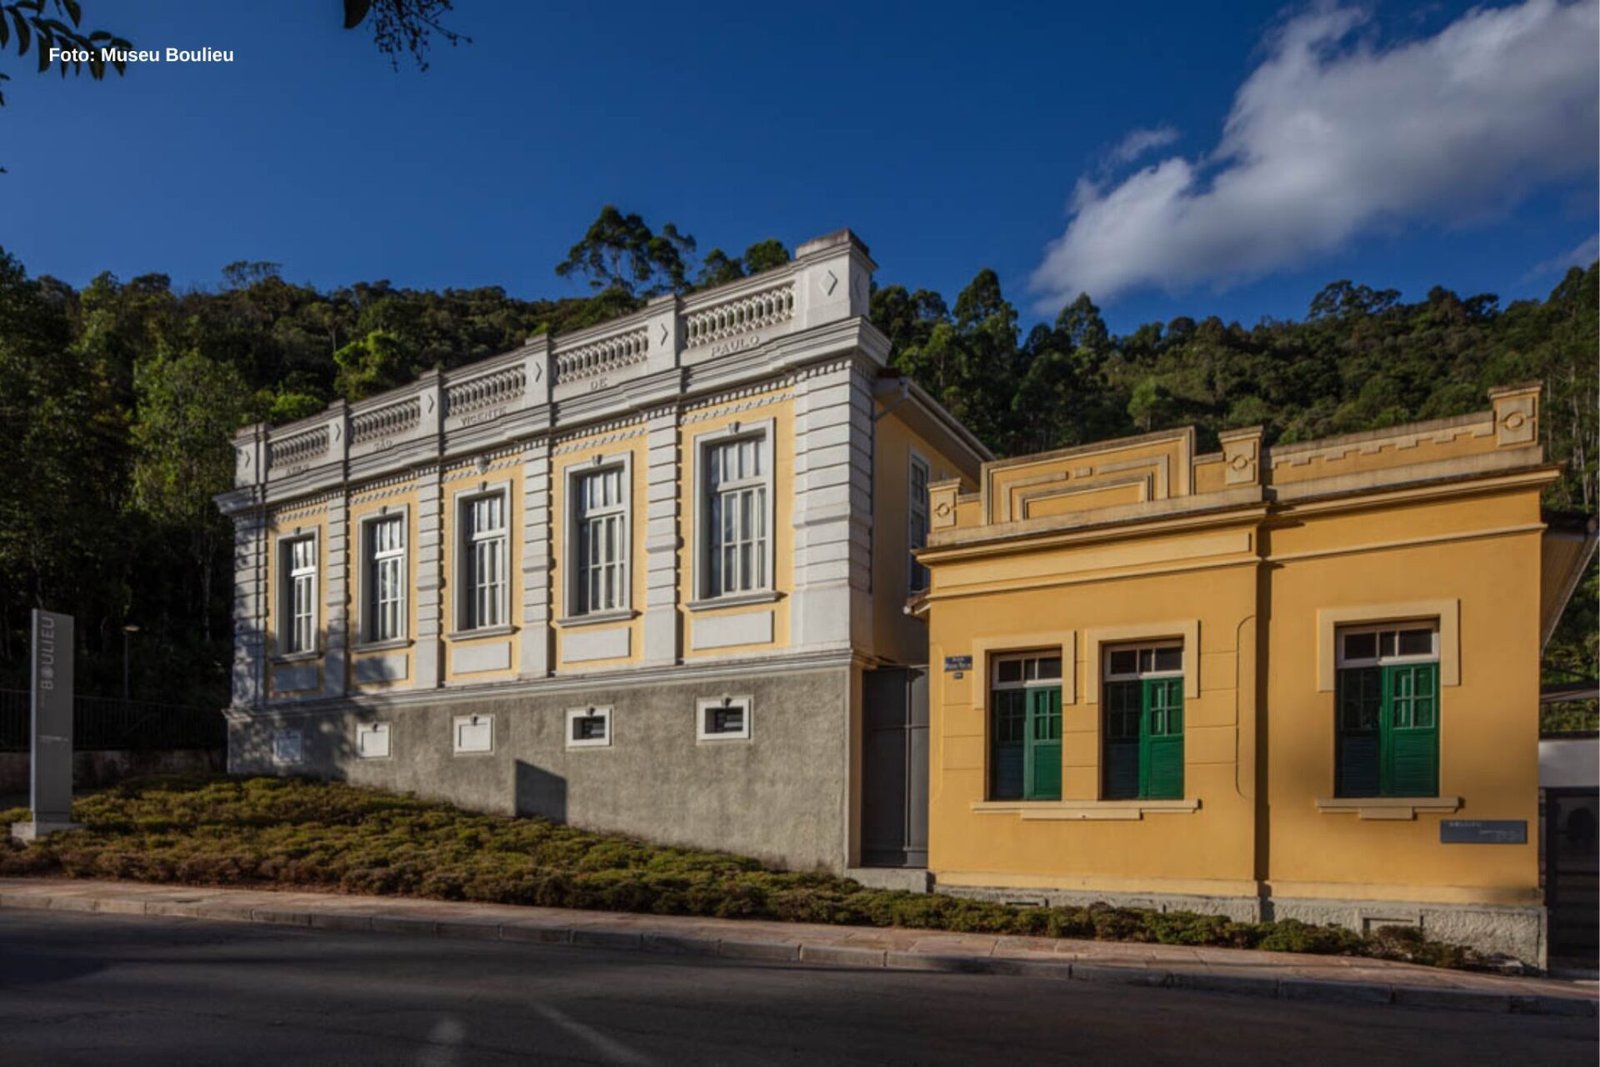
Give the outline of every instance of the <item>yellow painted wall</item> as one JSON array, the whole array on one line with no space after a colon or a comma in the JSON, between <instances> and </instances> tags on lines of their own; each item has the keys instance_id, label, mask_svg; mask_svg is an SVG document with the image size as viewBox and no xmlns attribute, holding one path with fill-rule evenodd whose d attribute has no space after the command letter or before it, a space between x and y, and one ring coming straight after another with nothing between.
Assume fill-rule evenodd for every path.
<instances>
[{"instance_id":1,"label":"yellow painted wall","mask_svg":"<svg viewBox=\"0 0 1600 1067\"><path fill-rule=\"evenodd\" d=\"M913 451L929 464L930 484L959 477L965 490L976 489L976 471L962 465L912 430L894 410L878 420L874 429L874 485L872 605L873 631L869 653L899 664L920 664L927 661L927 628L923 619L907 615L903 609L908 596L909 560L910 465Z\"/></svg>"},{"instance_id":2,"label":"yellow painted wall","mask_svg":"<svg viewBox=\"0 0 1600 1067\"><path fill-rule=\"evenodd\" d=\"M1193 489L1220 501L1179 500L1180 476L1139 506L1096 503L1093 493L1127 471L1183 450L1173 441L1132 440L1125 458L1111 441L1083 463L1081 450L1004 464L981 511L964 500L936 533L931 550L930 663L971 655L969 672L933 671L930 690L931 744L930 866L942 884L1142 892L1537 905L1537 726L1542 527L1538 496L1555 472L1543 464L1534 431L1502 416L1529 402L1496 395L1496 412L1285 450L1312 464L1254 463L1257 443L1237 434L1224 454L1194 459ZM1411 810L1335 797L1334 635L1338 626L1437 617L1441 633L1440 796ZM1098 648L1112 640L1163 637L1185 640L1185 801L1102 801ZM994 653L1060 647L1064 656L1062 801L988 802L988 677ZM1445 845L1439 839L1445 818L1526 821L1526 845ZM1047 495L1077 481L1088 512L1051 519ZM1271 506L1252 487L1279 474L1307 490ZM1307 479L1310 466L1330 481L1320 493Z\"/></svg>"},{"instance_id":3,"label":"yellow painted wall","mask_svg":"<svg viewBox=\"0 0 1600 1067\"><path fill-rule=\"evenodd\" d=\"M646 554L648 479L647 434L643 423L622 430L560 440L552 457L551 470L551 600L556 638L557 669L594 669L613 668L636 662L643 657L642 617L646 606ZM576 562L576 548L569 531L570 520L569 483L574 473L594 466L596 456L602 456L606 465L625 455L630 457L631 471L628 525L629 547L628 583L630 619L609 622L571 625L559 621L570 616L568 571ZM566 664L562 656L567 633L591 627L609 629L625 626L630 632L628 656Z\"/></svg>"},{"instance_id":4,"label":"yellow painted wall","mask_svg":"<svg viewBox=\"0 0 1600 1067\"><path fill-rule=\"evenodd\" d=\"M679 609L682 620L682 656L686 661L787 649L791 640L790 597L794 587L793 500L794 496L795 446L793 398L787 389L775 388L741 401L733 411L726 402L687 410L679 428ZM724 608L687 608L699 598L696 583L700 580L696 566L698 526L704 520L696 501L696 439L702 435L730 428L735 423L747 425L773 419L772 463L773 469L772 493L773 587L779 597L771 603ZM695 651L693 629L697 619L765 611L773 611L773 640L769 643L753 643Z\"/></svg>"},{"instance_id":5,"label":"yellow painted wall","mask_svg":"<svg viewBox=\"0 0 1600 1067\"><path fill-rule=\"evenodd\" d=\"M447 467L441 480L442 503L440 608L442 616L443 674L444 682L461 684L509 680L518 677L520 644L514 631L521 625L522 512L522 462L519 451L493 459L482 472L473 461ZM506 487L507 563L507 618L513 633L489 637L458 633L457 603L459 575L460 497L502 485ZM453 667L453 649L498 642L510 642L510 665L507 669L458 674Z\"/></svg>"},{"instance_id":6,"label":"yellow painted wall","mask_svg":"<svg viewBox=\"0 0 1600 1067\"><path fill-rule=\"evenodd\" d=\"M1519 490L1365 513L1312 517L1269 533L1272 552L1298 555L1272 570L1267 697L1269 872L1275 894L1283 896L1400 895L1422 892L1427 898L1537 904L1537 790L1540 536L1537 486ZM1334 692L1317 691L1317 610L1408 603L1437 598L1459 599L1459 686L1443 677L1440 692L1440 796L1462 798L1459 812L1418 814L1414 820L1381 821L1319 811L1315 800L1334 796ZM1441 818L1526 820L1531 831L1526 845L1443 845L1438 841ZM1425 543L1348 552L1352 544L1394 541L1405 535L1435 538ZM1481 534L1520 526L1524 533Z\"/></svg>"},{"instance_id":7,"label":"yellow painted wall","mask_svg":"<svg viewBox=\"0 0 1600 1067\"><path fill-rule=\"evenodd\" d=\"M1250 769L1237 755L1253 728L1253 643L1257 565L1245 539L1245 549L1201 570L1094 580L1095 571L1071 587L1016 587L983 594L980 574L998 561L975 560L936 568L935 590L958 589L968 594L938 603L932 613L930 661L940 667L945 656L972 655L974 667L961 678L939 668L931 675L932 789L930 816L930 866L946 884L1031 885L1115 891L1134 889L1230 893L1253 877L1254 848ZM1073 670L1063 685L1063 801L1093 802L1100 796L1100 704L1089 649L1102 630L1130 639L1179 637L1198 631L1198 656L1186 648L1186 676L1198 669L1199 693L1186 699L1185 794L1203 799L1193 812L1148 812L1138 819L1033 822L1012 811L980 812L973 807L987 799L988 734L987 683L995 653L1060 647ZM1010 573L1051 570L1065 549L1037 560L1017 556L1004 561ZM1196 537L1175 536L1160 543L1177 560L1195 548Z\"/></svg>"},{"instance_id":8,"label":"yellow painted wall","mask_svg":"<svg viewBox=\"0 0 1600 1067\"><path fill-rule=\"evenodd\" d=\"M393 490L363 493L359 488L350 493L346 616L348 628L347 686L350 692L375 692L409 686L416 672L416 637L418 629L417 563L418 559L419 507L415 484ZM406 556L405 561L406 609L404 644L385 642L383 648L374 650L364 649L366 589L366 551L363 532L364 521L380 515L403 512L406 516L405 533ZM361 659L394 655L397 651L406 655L407 670L403 678L356 684L356 665Z\"/></svg>"},{"instance_id":9,"label":"yellow painted wall","mask_svg":"<svg viewBox=\"0 0 1600 1067\"><path fill-rule=\"evenodd\" d=\"M318 623L317 656L294 656L296 663L316 663L319 692L323 683L323 659L328 645L327 576L327 503L320 502L311 505L297 504L286 505L274 511L267 524L267 557L265 595L265 615L268 655L275 659L283 655L284 639L280 614L282 599L282 555L280 544L282 539L315 533L318 547L317 586ZM269 697L278 695L273 686L273 670L266 670L266 681ZM306 690L282 695L306 695L312 691Z\"/></svg>"}]
</instances>

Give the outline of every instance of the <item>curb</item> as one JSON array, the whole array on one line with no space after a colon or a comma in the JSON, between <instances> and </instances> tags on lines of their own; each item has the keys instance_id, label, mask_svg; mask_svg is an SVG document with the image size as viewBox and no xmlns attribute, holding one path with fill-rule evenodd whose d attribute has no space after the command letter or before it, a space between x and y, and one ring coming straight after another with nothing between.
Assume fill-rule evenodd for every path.
<instances>
[{"instance_id":1,"label":"curb","mask_svg":"<svg viewBox=\"0 0 1600 1067\"><path fill-rule=\"evenodd\" d=\"M987 956L937 955L829 943L683 935L659 932L618 930L581 923L553 924L534 919L499 922L478 918L444 919L364 913L359 905L328 911L256 906L217 900L195 902L86 897L81 895L0 894L0 908L125 915L145 915L372 933L392 933L462 939L575 946L670 955L686 955L870 969L992 975L1140 986L1346 1005L1357 1004L1488 1013L1588 1017L1600 1016L1600 1002L1592 997L1509 993L1317 979L1222 974L1139 966Z\"/></svg>"}]
</instances>

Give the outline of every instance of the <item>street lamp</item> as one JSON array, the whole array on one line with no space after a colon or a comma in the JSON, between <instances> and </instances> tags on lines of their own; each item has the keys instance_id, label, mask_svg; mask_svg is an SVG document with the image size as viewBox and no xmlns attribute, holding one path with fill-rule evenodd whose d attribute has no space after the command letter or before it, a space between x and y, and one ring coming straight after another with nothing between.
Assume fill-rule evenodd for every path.
<instances>
[{"instance_id":1,"label":"street lamp","mask_svg":"<svg viewBox=\"0 0 1600 1067\"><path fill-rule=\"evenodd\" d=\"M130 637L140 631L140 626L133 624L125 624L122 628L124 639L123 701L130 701Z\"/></svg>"}]
</instances>

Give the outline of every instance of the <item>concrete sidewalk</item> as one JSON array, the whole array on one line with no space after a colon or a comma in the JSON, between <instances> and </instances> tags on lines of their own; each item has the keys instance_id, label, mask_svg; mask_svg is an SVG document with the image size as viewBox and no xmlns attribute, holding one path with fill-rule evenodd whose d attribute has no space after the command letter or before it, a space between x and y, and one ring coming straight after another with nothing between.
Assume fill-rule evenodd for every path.
<instances>
[{"instance_id":1,"label":"concrete sidewalk","mask_svg":"<svg viewBox=\"0 0 1600 1067\"><path fill-rule=\"evenodd\" d=\"M0 878L0 907L183 917L363 931L579 946L855 967L1000 974L1211 991L1286 999L1382 1004L1475 1011L1596 1016L1596 984L1478 974L1369 959L1227 949L737 920L723 920L284 891L186 887L123 882Z\"/></svg>"}]
</instances>

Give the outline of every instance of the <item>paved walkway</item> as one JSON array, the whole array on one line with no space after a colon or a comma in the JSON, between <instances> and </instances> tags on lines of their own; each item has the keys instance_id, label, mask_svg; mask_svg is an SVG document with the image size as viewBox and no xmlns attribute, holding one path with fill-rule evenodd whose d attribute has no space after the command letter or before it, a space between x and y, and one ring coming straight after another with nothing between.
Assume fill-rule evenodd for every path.
<instances>
[{"instance_id":1,"label":"paved walkway","mask_svg":"<svg viewBox=\"0 0 1600 1067\"><path fill-rule=\"evenodd\" d=\"M1369 959L1225 949L737 920L723 920L284 891L187 887L125 882L0 878L0 907L169 916L546 944L572 944L630 950L861 967L1004 974L1213 991L1256 996L1484 1011L1596 1016L1596 984L1496 976Z\"/></svg>"}]
</instances>

